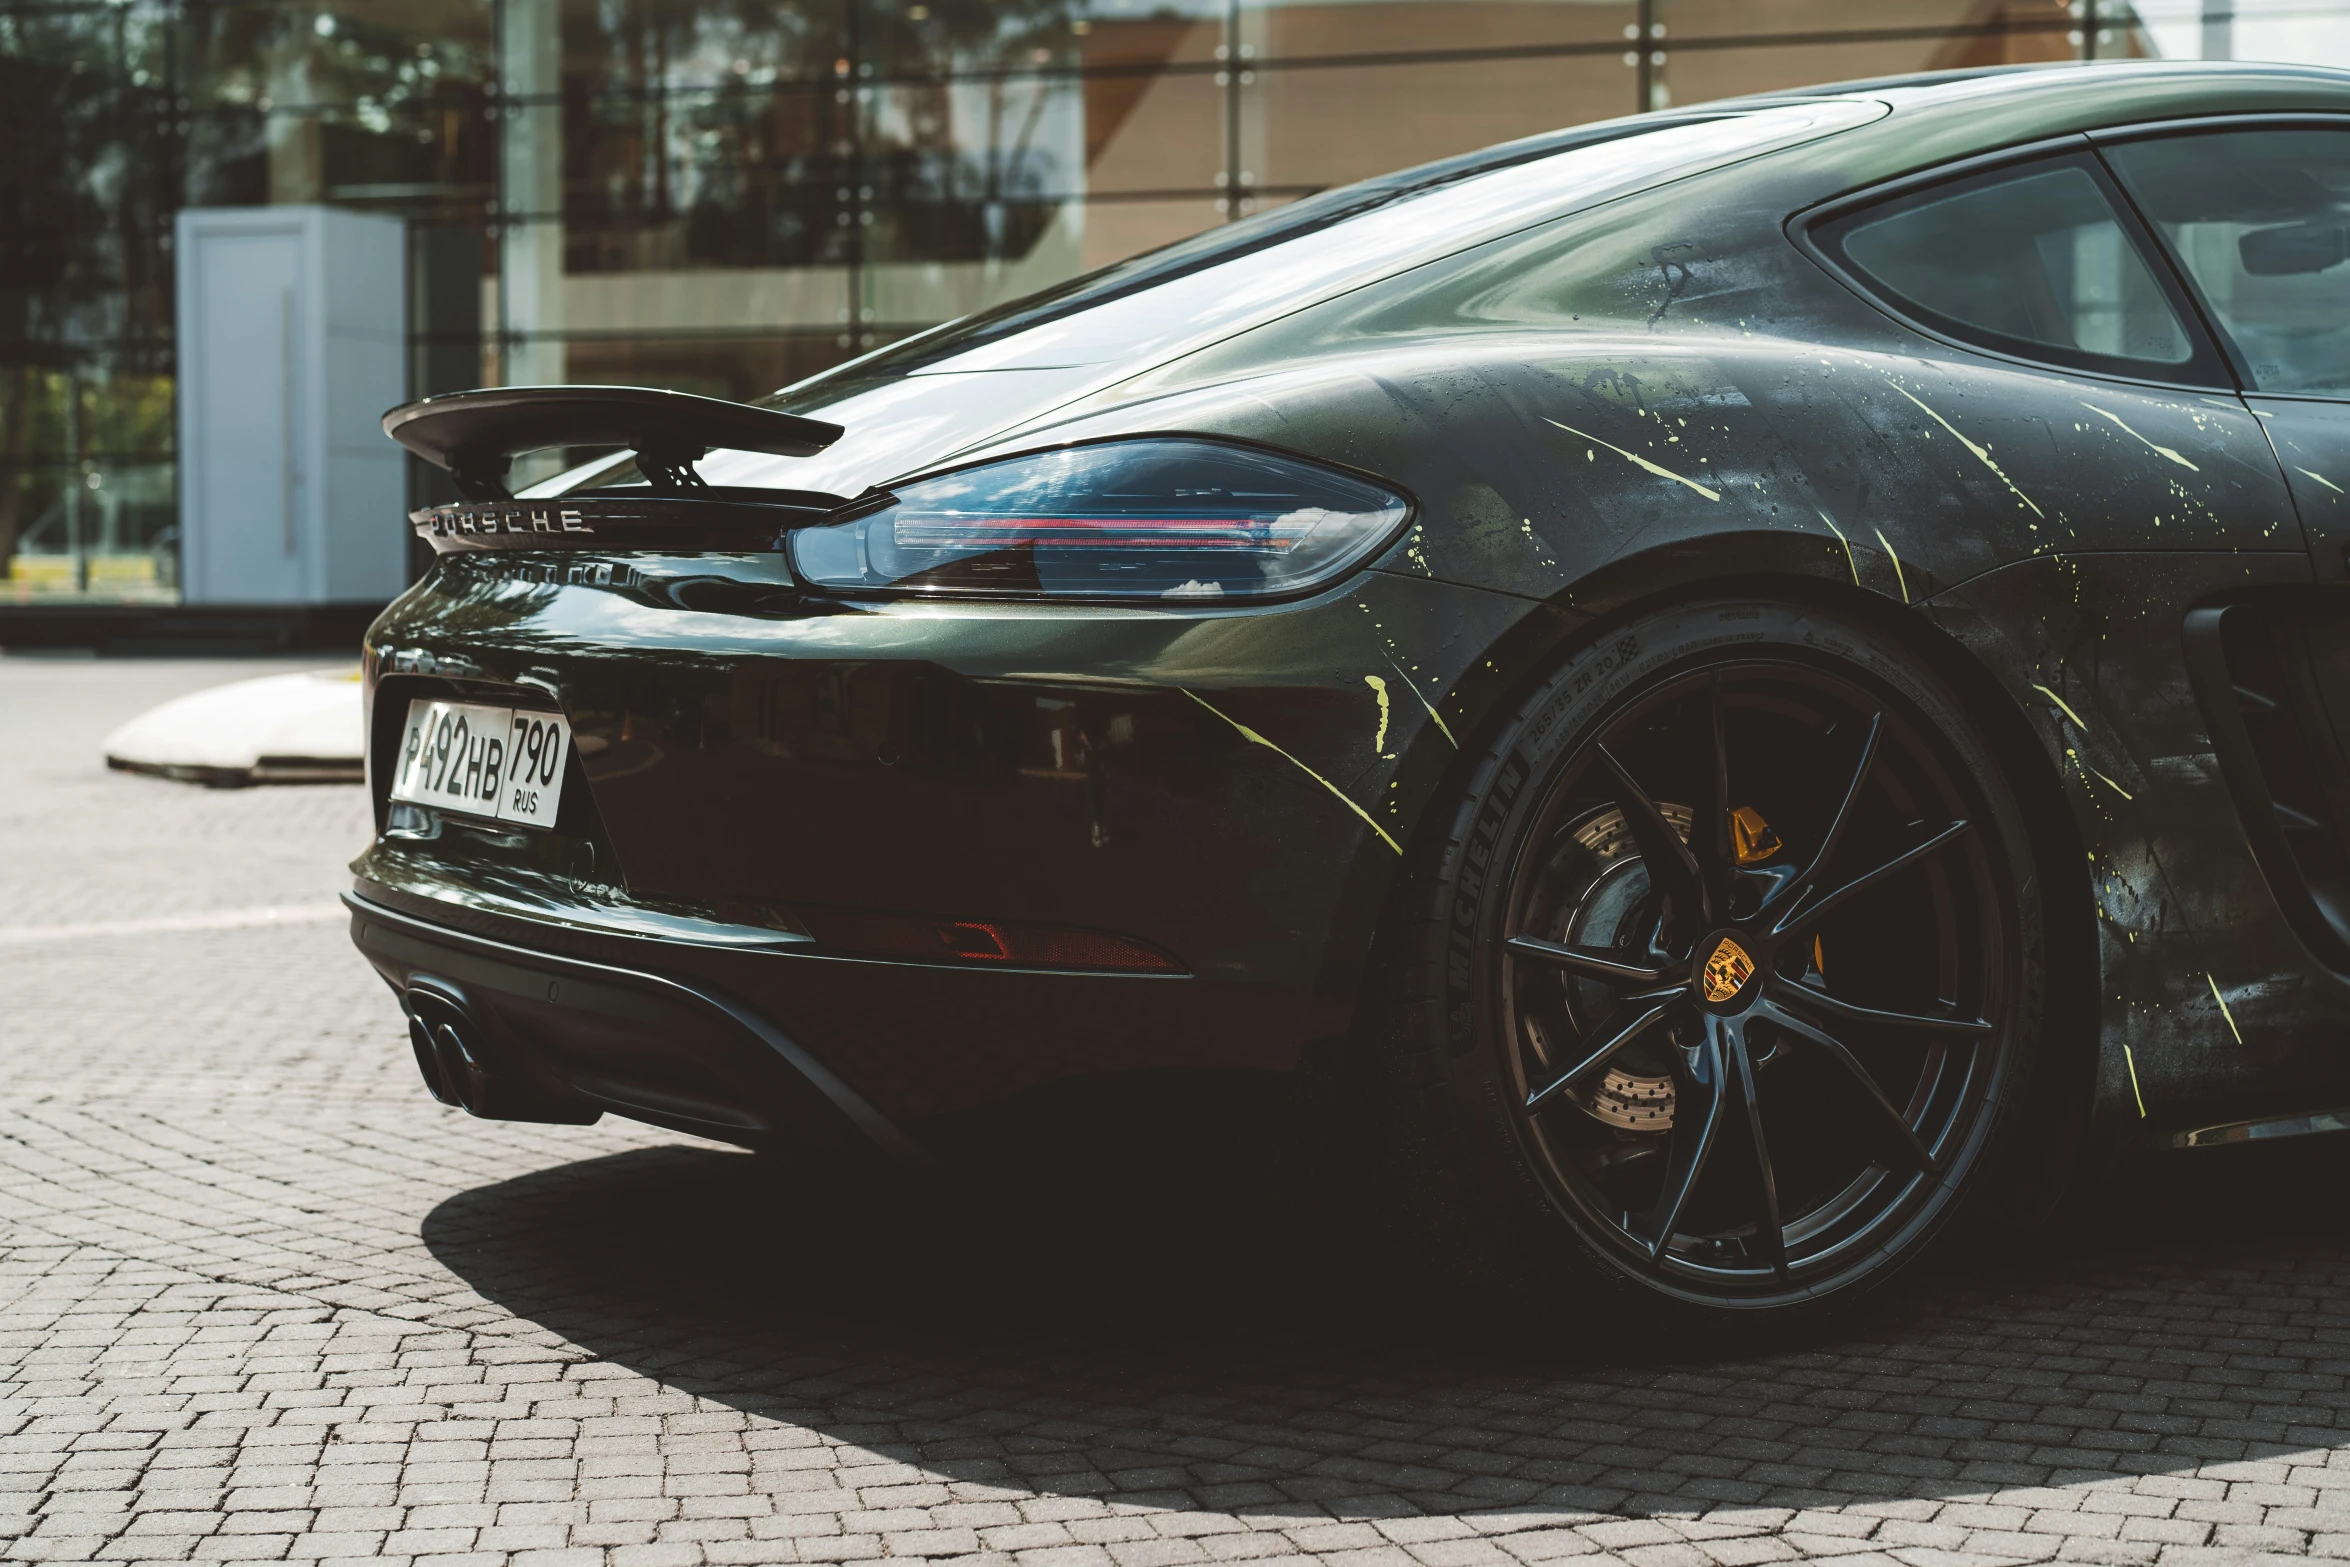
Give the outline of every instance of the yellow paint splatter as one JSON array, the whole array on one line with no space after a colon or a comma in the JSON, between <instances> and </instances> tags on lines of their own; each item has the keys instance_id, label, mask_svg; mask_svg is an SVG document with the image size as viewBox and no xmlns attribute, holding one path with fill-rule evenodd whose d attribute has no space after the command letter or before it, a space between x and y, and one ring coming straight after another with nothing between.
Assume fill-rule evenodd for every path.
<instances>
[{"instance_id":1,"label":"yellow paint splatter","mask_svg":"<svg viewBox=\"0 0 2350 1567\"><path fill-rule=\"evenodd\" d=\"M1394 659L1390 656L1390 663L1406 686L1421 704L1440 731L1455 749L1459 749L1458 742L1437 708L1428 699Z\"/></svg>"},{"instance_id":2,"label":"yellow paint splatter","mask_svg":"<svg viewBox=\"0 0 2350 1567\"><path fill-rule=\"evenodd\" d=\"M2085 723L2075 711L2054 690L2043 684L2035 683L2034 688L2046 696L2077 726L2085 732L2087 727Z\"/></svg>"},{"instance_id":3,"label":"yellow paint splatter","mask_svg":"<svg viewBox=\"0 0 2350 1567\"><path fill-rule=\"evenodd\" d=\"M2215 977L2207 973L2207 982L2236 1043L2242 1045L2243 1041L2240 1031L2235 1024L2232 1015L2224 997L2217 986Z\"/></svg>"},{"instance_id":4,"label":"yellow paint splatter","mask_svg":"<svg viewBox=\"0 0 2350 1567\"><path fill-rule=\"evenodd\" d=\"M2350 493L2326 478L2312 470L2296 467L2296 471L2300 472L2313 480L2338 494Z\"/></svg>"},{"instance_id":5,"label":"yellow paint splatter","mask_svg":"<svg viewBox=\"0 0 2350 1567\"><path fill-rule=\"evenodd\" d=\"M1400 844L1361 807L1342 791L1293 755L1251 728L1230 717L1186 688L1184 694L1208 711L1228 724L1248 742L1271 750L1319 784L1365 823L1396 853L1401 854Z\"/></svg>"},{"instance_id":6,"label":"yellow paint splatter","mask_svg":"<svg viewBox=\"0 0 2350 1567\"><path fill-rule=\"evenodd\" d=\"M1422 540L1423 534L1421 526L1415 524L1407 538L1405 553L1407 559L1425 575L1434 575L1422 548Z\"/></svg>"},{"instance_id":7,"label":"yellow paint splatter","mask_svg":"<svg viewBox=\"0 0 2350 1567\"><path fill-rule=\"evenodd\" d=\"M1897 579L1905 604L1912 602L1906 585L1906 578L1901 562L1881 529L1872 528L1873 531L1894 567Z\"/></svg>"},{"instance_id":8,"label":"yellow paint splatter","mask_svg":"<svg viewBox=\"0 0 2350 1567\"><path fill-rule=\"evenodd\" d=\"M1390 701L1384 678L1374 675L1367 675L1363 678L1375 695L1378 709L1378 724L1374 742L1374 750L1383 753L1390 717Z\"/></svg>"},{"instance_id":9,"label":"yellow paint splatter","mask_svg":"<svg viewBox=\"0 0 2350 1567\"><path fill-rule=\"evenodd\" d=\"M2139 1115L2143 1120L2147 1114L2135 1067L2134 1055L2125 1041L2123 1048L2127 1066Z\"/></svg>"},{"instance_id":10,"label":"yellow paint splatter","mask_svg":"<svg viewBox=\"0 0 2350 1567\"><path fill-rule=\"evenodd\" d=\"M1854 584L1859 587L1861 581L1849 541L1833 520L1823 509L1818 514L1843 547Z\"/></svg>"},{"instance_id":11,"label":"yellow paint splatter","mask_svg":"<svg viewBox=\"0 0 2350 1567\"><path fill-rule=\"evenodd\" d=\"M2200 471L2198 467L2175 449L2150 440L2110 411L2084 402L2082 406L2107 419L2125 432L2165 458L2192 471Z\"/></svg>"},{"instance_id":12,"label":"yellow paint splatter","mask_svg":"<svg viewBox=\"0 0 2350 1567\"><path fill-rule=\"evenodd\" d=\"M1685 477L1630 451L1545 416L1545 422L1616 453L1646 471L1688 487L1712 501L1720 501L1720 492Z\"/></svg>"},{"instance_id":13,"label":"yellow paint splatter","mask_svg":"<svg viewBox=\"0 0 2350 1567\"><path fill-rule=\"evenodd\" d=\"M2086 775L2096 778L2121 795L2125 801L2133 800L2135 796L2117 781L2086 763L2080 756L2078 750L2068 747L2065 753L2068 759Z\"/></svg>"},{"instance_id":14,"label":"yellow paint splatter","mask_svg":"<svg viewBox=\"0 0 2350 1567\"><path fill-rule=\"evenodd\" d=\"M2045 519L2045 513L2020 490L1991 457L1987 448L1978 445L1966 437L1938 413L1898 384L1894 384L1893 389L1931 417L1955 438L1974 456L1993 472L2016 497L2037 516Z\"/></svg>"},{"instance_id":15,"label":"yellow paint splatter","mask_svg":"<svg viewBox=\"0 0 2350 1567\"><path fill-rule=\"evenodd\" d=\"M1555 567L1557 563L1540 537L1536 532L1530 518L1524 518L1521 524L1522 533L1546 567Z\"/></svg>"}]
</instances>

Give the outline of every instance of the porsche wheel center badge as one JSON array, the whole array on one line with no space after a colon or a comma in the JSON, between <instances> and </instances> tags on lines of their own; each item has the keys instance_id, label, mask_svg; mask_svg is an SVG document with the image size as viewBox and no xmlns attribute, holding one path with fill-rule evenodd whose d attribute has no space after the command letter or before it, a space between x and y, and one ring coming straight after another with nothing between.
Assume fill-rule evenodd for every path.
<instances>
[{"instance_id":1,"label":"porsche wheel center badge","mask_svg":"<svg viewBox=\"0 0 2350 1567\"><path fill-rule=\"evenodd\" d=\"M1754 972L1753 961L1747 951L1732 937L1722 936L1705 963L1702 979L1703 994L1709 1003L1724 1004L1736 999Z\"/></svg>"}]
</instances>

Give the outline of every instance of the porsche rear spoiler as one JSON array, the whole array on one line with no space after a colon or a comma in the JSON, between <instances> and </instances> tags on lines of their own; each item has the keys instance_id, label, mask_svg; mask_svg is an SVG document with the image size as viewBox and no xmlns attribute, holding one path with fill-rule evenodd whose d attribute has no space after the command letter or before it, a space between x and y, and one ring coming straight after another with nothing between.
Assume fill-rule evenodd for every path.
<instances>
[{"instance_id":1,"label":"porsche rear spoiler","mask_svg":"<svg viewBox=\"0 0 2350 1567\"><path fill-rule=\"evenodd\" d=\"M505 478L513 455L557 446L624 446L635 452L639 469L654 495L683 496L708 489L693 464L710 450L722 448L791 456L812 456L842 438L842 426L739 403L656 389L596 386L548 386L482 389L429 398L388 411L381 420L385 433L405 448L450 473L463 497L475 501L512 500Z\"/></svg>"}]
</instances>

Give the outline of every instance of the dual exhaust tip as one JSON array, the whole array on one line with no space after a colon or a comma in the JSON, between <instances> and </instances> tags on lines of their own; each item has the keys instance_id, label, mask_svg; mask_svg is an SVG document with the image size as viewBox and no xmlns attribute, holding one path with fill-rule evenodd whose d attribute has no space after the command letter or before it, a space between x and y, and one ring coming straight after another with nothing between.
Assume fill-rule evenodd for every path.
<instances>
[{"instance_id":1,"label":"dual exhaust tip","mask_svg":"<svg viewBox=\"0 0 2350 1567\"><path fill-rule=\"evenodd\" d=\"M425 975L411 977L401 997L417 1067L434 1099L485 1119L565 1124L593 1124L602 1112L535 1070L525 1051L504 1030L491 1027L455 984Z\"/></svg>"},{"instance_id":2,"label":"dual exhaust tip","mask_svg":"<svg viewBox=\"0 0 2350 1567\"><path fill-rule=\"evenodd\" d=\"M423 982L412 983L403 998L410 1040L421 1075L435 1100L479 1116L495 1117L496 1086L482 1041L483 1031L460 996Z\"/></svg>"}]
</instances>

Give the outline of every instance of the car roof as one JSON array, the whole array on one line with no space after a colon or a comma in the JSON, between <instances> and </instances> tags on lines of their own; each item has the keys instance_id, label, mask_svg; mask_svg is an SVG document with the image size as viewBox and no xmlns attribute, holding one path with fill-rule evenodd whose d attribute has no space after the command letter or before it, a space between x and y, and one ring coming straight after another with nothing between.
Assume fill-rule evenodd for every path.
<instances>
[{"instance_id":1,"label":"car roof","mask_svg":"<svg viewBox=\"0 0 2350 1567\"><path fill-rule=\"evenodd\" d=\"M2070 135L2222 115L2318 113L2350 114L2350 71L2318 66L2248 62L2126 60L2016 65L1829 84L1731 101L1743 105L1863 98L1889 106L1887 117L1839 141L1840 172L1853 188L1955 160Z\"/></svg>"},{"instance_id":2,"label":"car roof","mask_svg":"<svg viewBox=\"0 0 2350 1567\"><path fill-rule=\"evenodd\" d=\"M2301 88L2328 102L2350 97L2350 69L2280 62L2133 59L2026 62L1871 77L1767 91L1708 103L1712 107L1848 96L1880 97L1898 110L1924 108L1960 99L1977 106L1990 101L2027 100L2046 95L2069 97L2085 95L2101 103L2120 101L2154 87L2198 89L2223 97L2251 88Z\"/></svg>"},{"instance_id":3,"label":"car roof","mask_svg":"<svg viewBox=\"0 0 2350 1567\"><path fill-rule=\"evenodd\" d=\"M1892 89L1908 89L2047 70L2049 62L2027 62L1884 75L1766 91L1713 101L1717 104L1741 104L1821 97L1879 94Z\"/></svg>"},{"instance_id":4,"label":"car roof","mask_svg":"<svg viewBox=\"0 0 2350 1567\"><path fill-rule=\"evenodd\" d=\"M2112 61L2026 63L1853 80L1723 100L1710 108L1862 97L1889 105L1895 120L1911 122L1960 115L1976 122L1987 142L2004 139L2020 124L2040 124L2082 130L2209 114L2253 112L2350 112L2350 70L2314 65L2226 61L2116 60Z\"/></svg>"}]
</instances>

